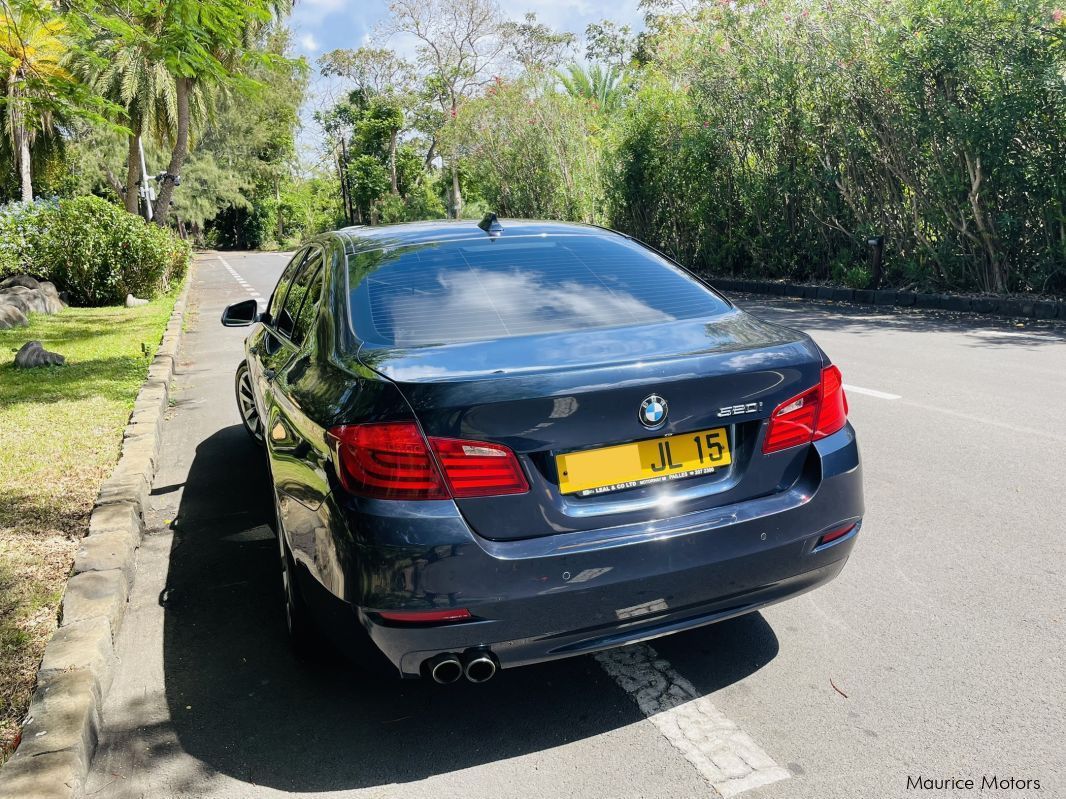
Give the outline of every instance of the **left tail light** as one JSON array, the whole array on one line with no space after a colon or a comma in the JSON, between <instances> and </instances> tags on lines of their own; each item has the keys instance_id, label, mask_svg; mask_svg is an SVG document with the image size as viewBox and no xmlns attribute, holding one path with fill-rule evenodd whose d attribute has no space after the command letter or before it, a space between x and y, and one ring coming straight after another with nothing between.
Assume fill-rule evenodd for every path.
<instances>
[{"instance_id":1,"label":"left tail light","mask_svg":"<svg viewBox=\"0 0 1066 799\"><path fill-rule=\"evenodd\" d=\"M494 443L440 438L425 438L414 422L385 423L337 426L329 431L328 438L334 453L334 463L338 478L346 491L355 495L385 499L437 499L477 497L524 493L529 487L517 458L509 448Z\"/></svg>"},{"instance_id":2,"label":"left tail light","mask_svg":"<svg viewBox=\"0 0 1066 799\"><path fill-rule=\"evenodd\" d=\"M847 421L848 406L839 369L834 364L822 369L820 384L780 404L771 414L763 448L764 453L771 453L822 439L842 429Z\"/></svg>"}]
</instances>

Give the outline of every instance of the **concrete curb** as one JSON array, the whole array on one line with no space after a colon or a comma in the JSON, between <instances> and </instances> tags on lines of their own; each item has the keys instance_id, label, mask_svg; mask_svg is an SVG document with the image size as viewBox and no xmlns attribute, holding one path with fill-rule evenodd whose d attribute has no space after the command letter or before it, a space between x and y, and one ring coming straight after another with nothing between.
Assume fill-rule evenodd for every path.
<instances>
[{"instance_id":1,"label":"concrete curb","mask_svg":"<svg viewBox=\"0 0 1066 799\"><path fill-rule=\"evenodd\" d=\"M1021 317L1045 320L1066 320L1066 302L1043 300L1021 297L974 297L946 294L934 294L892 290L857 290L840 287L807 285L781 282L720 278L707 275L706 279L716 288L728 292L745 292L799 298L839 301L877 306L911 307L1017 318Z\"/></svg>"},{"instance_id":2,"label":"concrete curb","mask_svg":"<svg viewBox=\"0 0 1066 799\"><path fill-rule=\"evenodd\" d=\"M114 639L122 623L134 577L135 554L144 530L144 514L158 459L162 417L167 409L169 386L177 363L192 269L176 303L125 430L120 458L109 478L101 486L62 601L60 626L46 647L19 746L0 771L0 799L69 799L80 795L96 748L104 702L115 667Z\"/></svg>"}]
</instances>

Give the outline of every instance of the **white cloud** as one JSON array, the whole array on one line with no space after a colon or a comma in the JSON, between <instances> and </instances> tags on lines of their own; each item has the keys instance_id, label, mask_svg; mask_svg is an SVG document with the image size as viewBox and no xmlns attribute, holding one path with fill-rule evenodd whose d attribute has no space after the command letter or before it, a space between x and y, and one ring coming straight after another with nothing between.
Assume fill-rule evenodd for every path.
<instances>
[{"instance_id":1,"label":"white cloud","mask_svg":"<svg viewBox=\"0 0 1066 799\"><path fill-rule=\"evenodd\" d=\"M298 38L298 45L309 54L313 54L317 52L320 46L312 33L303 33Z\"/></svg>"}]
</instances>

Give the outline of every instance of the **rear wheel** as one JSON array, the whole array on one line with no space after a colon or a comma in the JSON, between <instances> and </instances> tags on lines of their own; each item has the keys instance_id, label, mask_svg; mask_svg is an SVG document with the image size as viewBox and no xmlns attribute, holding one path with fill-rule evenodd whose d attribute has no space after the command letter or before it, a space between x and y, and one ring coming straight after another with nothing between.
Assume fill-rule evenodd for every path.
<instances>
[{"instance_id":1,"label":"rear wheel","mask_svg":"<svg viewBox=\"0 0 1066 799\"><path fill-rule=\"evenodd\" d=\"M279 524L278 540L280 555L282 585L286 623L291 644L298 654L308 653L316 641L313 631L313 624L306 603L303 598L296 580L296 564L280 530Z\"/></svg>"},{"instance_id":2,"label":"rear wheel","mask_svg":"<svg viewBox=\"0 0 1066 799\"><path fill-rule=\"evenodd\" d=\"M237 369L235 377L235 386L236 398L243 425L248 434L258 443L263 444L263 432L262 425L252 389L248 366L246 362L242 362Z\"/></svg>"}]
</instances>

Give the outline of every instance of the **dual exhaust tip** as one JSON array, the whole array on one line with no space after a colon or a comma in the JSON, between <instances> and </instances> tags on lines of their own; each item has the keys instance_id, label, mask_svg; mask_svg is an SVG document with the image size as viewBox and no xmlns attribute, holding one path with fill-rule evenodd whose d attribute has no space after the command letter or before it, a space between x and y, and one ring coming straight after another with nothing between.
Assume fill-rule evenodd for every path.
<instances>
[{"instance_id":1,"label":"dual exhaust tip","mask_svg":"<svg viewBox=\"0 0 1066 799\"><path fill-rule=\"evenodd\" d=\"M488 650L470 650L460 655L444 653L426 661L426 668L431 678L438 684L452 684L464 676L472 683L486 683L496 674L498 667L495 657Z\"/></svg>"}]
</instances>

